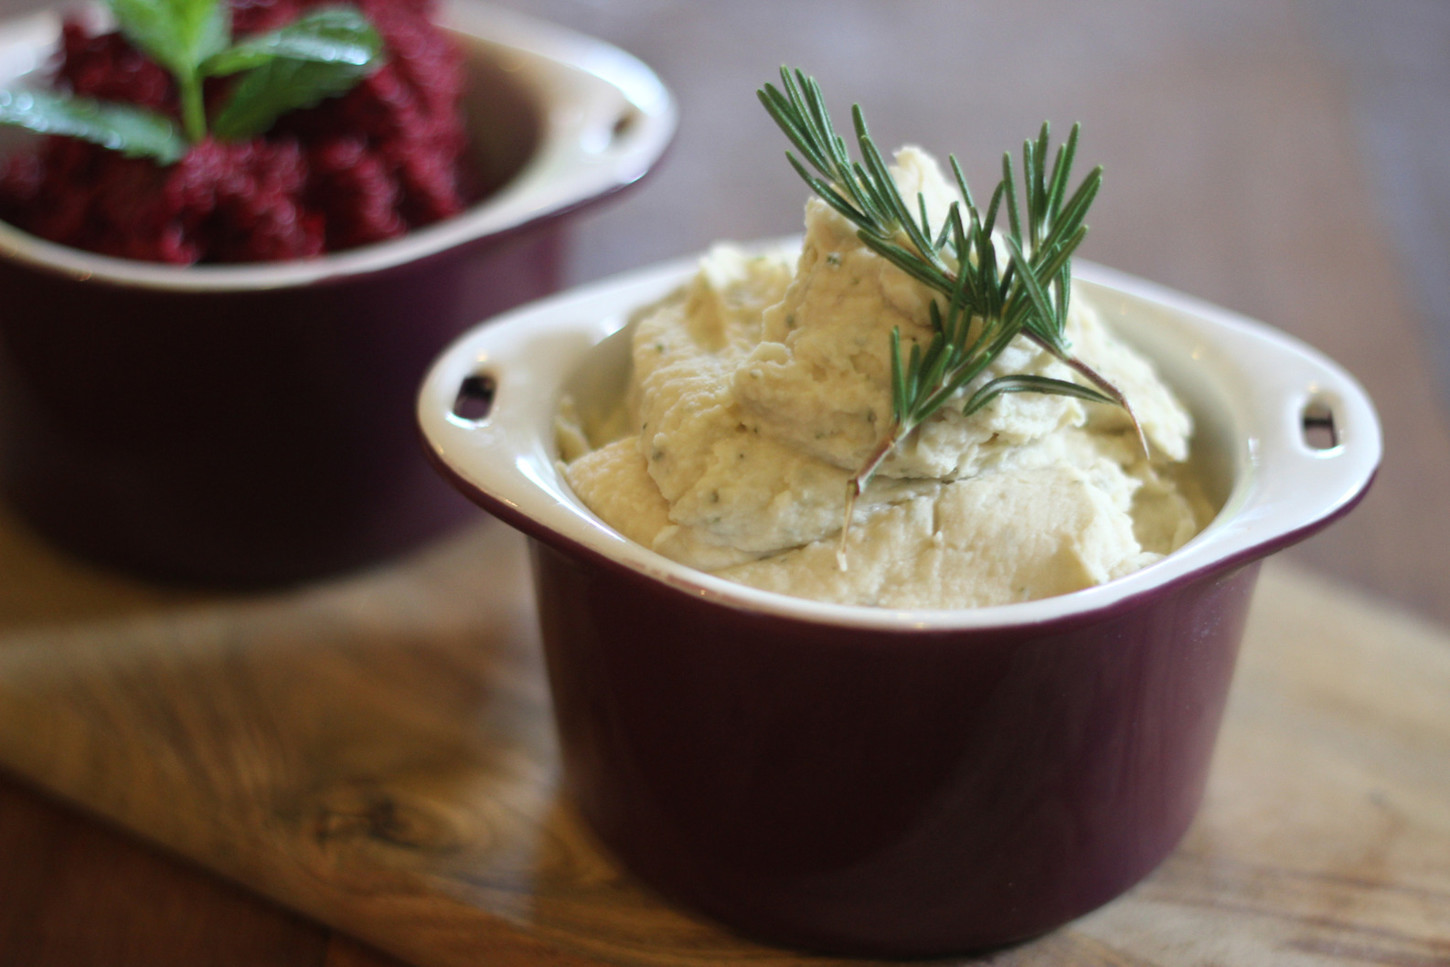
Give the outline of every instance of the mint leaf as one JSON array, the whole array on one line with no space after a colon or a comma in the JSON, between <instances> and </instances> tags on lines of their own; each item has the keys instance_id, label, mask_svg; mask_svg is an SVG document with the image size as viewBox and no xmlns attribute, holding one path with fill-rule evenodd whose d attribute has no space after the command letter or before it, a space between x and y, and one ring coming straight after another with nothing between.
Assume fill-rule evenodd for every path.
<instances>
[{"instance_id":1,"label":"mint leaf","mask_svg":"<svg viewBox=\"0 0 1450 967\"><path fill-rule=\"evenodd\" d=\"M313 106L328 97L345 93L374 69L376 63L359 64L302 60L278 57L245 74L214 121L212 129L217 138L225 140L244 140L264 133L277 118L289 111Z\"/></svg>"},{"instance_id":2,"label":"mint leaf","mask_svg":"<svg viewBox=\"0 0 1450 967\"><path fill-rule=\"evenodd\" d=\"M381 38L357 8L341 6L315 9L297 20L272 32L247 38L207 59L201 66L201 73L210 76L220 76L258 68L278 58L301 61L345 64L360 67L372 66L381 53Z\"/></svg>"},{"instance_id":3,"label":"mint leaf","mask_svg":"<svg viewBox=\"0 0 1450 967\"><path fill-rule=\"evenodd\" d=\"M108 0L123 34L135 46L171 73L177 82L183 125L187 135L193 142L204 137L206 127L200 66L207 58L226 48L230 40L230 9L223 0Z\"/></svg>"},{"instance_id":4,"label":"mint leaf","mask_svg":"<svg viewBox=\"0 0 1450 967\"><path fill-rule=\"evenodd\" d=\"M181 84L196 76L203 61L227 47L230 40L230 8L220 0L108 0L122 34L136 47L174 75Z\"/></svg>"},{"instance_id":5,"label":"mint leaf","mask_svg":"<svg viewBox=\"0 0 1450 967\"><path fill-rule=\"evenodd\" d=\"M25 90L0 90L0 123L21 127L38 133L64 135L82 139L132 157L148 157L163 165L177 161L186 153L188 146L175 124L165 116L127 105L109 104L90 99L58 95L49 92Z\"/></svg>"}]
</instances>

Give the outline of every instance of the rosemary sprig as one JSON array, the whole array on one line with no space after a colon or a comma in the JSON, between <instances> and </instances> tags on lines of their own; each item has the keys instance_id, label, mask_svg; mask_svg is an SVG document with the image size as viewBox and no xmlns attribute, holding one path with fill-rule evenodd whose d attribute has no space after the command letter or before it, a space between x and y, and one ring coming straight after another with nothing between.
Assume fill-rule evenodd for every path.
<instances>
[{"instance_id":1,"label":"rosemary sprig","mask_svg":"<svg viewBox=\"0 0 1450 967\"><path fill-rule=\"evenodd\" d=\"M851 111L860 158L854 161L832 123L818 84L803 72L782 67L780 90L768 83L758 93L760 101L806 162L787 151L787 160L811 189L855 226L862 243L945 298L945 308L930 304L931 339L924 348L914 343L904 359L899 328L891 336L893 418L874 450L848 482L846 513L838 558L844 568L844 549L855 502L872 475L900 442L986 370L1018 335L1026 336L1080 375L1088 384L1028 374L1000 375L977 388L963 403L963 413L969 416L1005 392L1051 393L1121 406L1129 413L1146 453L1146 440L1121 391L1072 354L1065 334L1070 292L1070 258L1087 233L1084 218L1101 185L1102 170L1095 167L1069 196L1067 187L1080 133L1076 124L1048 168L1049 125L1023 147L1023 191L1020 197L1010 153L1003 156L1003 173L983 214L954 155L948 158L962 198L952 203L939 229L931 226L924 197L918 194L915 212L902 197L885 160L872 139L859 104ZM994 230L1004 204L1009 225L1001 237L1009 250L1004 267L999 268Z\"/></svg>"}]
</instances>

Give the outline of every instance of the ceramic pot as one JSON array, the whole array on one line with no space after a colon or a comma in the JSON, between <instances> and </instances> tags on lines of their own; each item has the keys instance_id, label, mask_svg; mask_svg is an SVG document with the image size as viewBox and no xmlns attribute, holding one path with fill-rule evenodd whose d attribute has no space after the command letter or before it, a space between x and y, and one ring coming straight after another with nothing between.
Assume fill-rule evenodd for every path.
<instances>
[{"instance_id":1,"label":"ceramic pot","mask_svg":"<svg viewBox=\"0 0 1450 967\"><path fill-rule=\"evenodd\" d=\"M1080 266L1080 280L1112 327L1151 358L1195 414L1194 467L1220 511L1200 535L1165 559L1117 581L1058 597L971 611L902 611L820 604L738 586L675 563L621 537L582 505L555 468L554 413L566 391L584 412L618 398L628 367L627 314L687 279L690 263L650 270L535 304L467 335L441 355L422 388L418 414L436 464L467 496L529 535L543 637L568 786L592 828L625 865L659 890L753 937L824 951L897 956L955 953L1007 943L1047 931L1115 897L1153 869L1178 843L1200 803L1260 560L1345 514L1364 494L1380 461L1381 433L1370 401L1351 377L1321 354L1270 328L1108 270ZM490 388L487 412L462 410L478 385Z\"/></svg>"}]
</instances>

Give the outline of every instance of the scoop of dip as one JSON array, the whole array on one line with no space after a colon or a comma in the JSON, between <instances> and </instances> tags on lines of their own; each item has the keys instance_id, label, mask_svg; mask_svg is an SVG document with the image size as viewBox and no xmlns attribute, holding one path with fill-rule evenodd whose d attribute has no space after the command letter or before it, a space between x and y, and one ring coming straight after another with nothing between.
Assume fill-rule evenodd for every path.
<instances>
[{"instance_id":1,"label":"scoop of dip","mask_svg":"<svg viewBox=\"0 0 1450 967\"><path fill-rule=\"evenodd\" d=\"M1085 292L1074 290L1067 330L1075 355L1120 389L1144 431L1147 454L1124 408L1040 393L1006 393L968 417L949 404L934 414L886 458L857 502L843 555L837 556L849 480L870 454L891 415L890 333L899 327L903 345L930 339L928 304L936 294L860 242L852 225L814 197L806 204L806 233L800 251L754 254L723 244L707 254L689 283L636 315L630 388L617 413L576 415L567 400L560 419L560 448L566 479L586 505L625 536L677 561L753 587L827 602L899 608L948 609L1002 604L1052 596L1102 583L1148 565L1188 541L1208 519L1208 507L1186 470L1192 418L1144 359L1112 334ZM892 173L906 198L921 193L930 209L943 210L957 196L933 158L916 148L899 150ZM1072 379L1065 365L1020 335L979 380L1009 372Z\"/></svg>"}]
</instances>

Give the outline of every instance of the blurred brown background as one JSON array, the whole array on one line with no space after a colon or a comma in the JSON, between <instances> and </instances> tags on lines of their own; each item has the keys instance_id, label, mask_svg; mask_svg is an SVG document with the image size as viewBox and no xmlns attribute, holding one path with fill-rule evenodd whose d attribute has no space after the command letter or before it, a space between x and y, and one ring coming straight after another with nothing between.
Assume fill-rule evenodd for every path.
<instances>
[{"instance_id":1,"label":"blurred brown background","mask_svg":"<svg viewBox=\"0 0 1450 967\"><path fill-rule=\"evenodd\" d=\"M886 0L504 0L504 5L608 39L652 64L678 96L683 118L675 147L647 183L579 220L569 277L578 282L702 249L715 239L751 239L797 232L805 192L783 160L783 141L756 102L753 91L786 61L817 75L843 118L850 101L861 101L883 148L908 141L958 156L976 184L992 179L1003 148L1018 146L1044 120L1085 125L1081 160L1107 168L1083 257L1146 277L1279 326L1333 355L1367 385L1385 424L1388 457L1372 493L1348 519L1288 553L1297 562L1432 620L1449 624L1450 466L1450 6L1440 0L1223 0L1218 3ZM68 964L77 949L109 964L380 964L386 958L60 807L0 774L0 883L0 963ZM151 592L81 571L12 533L14 523L0 517L0 549L79 614L107 606L149 607ZM55 940L69 930L101 931L77 948ZM2 0L0 15L33 9L35 2Z\"/></svg>"}]
</instances>

